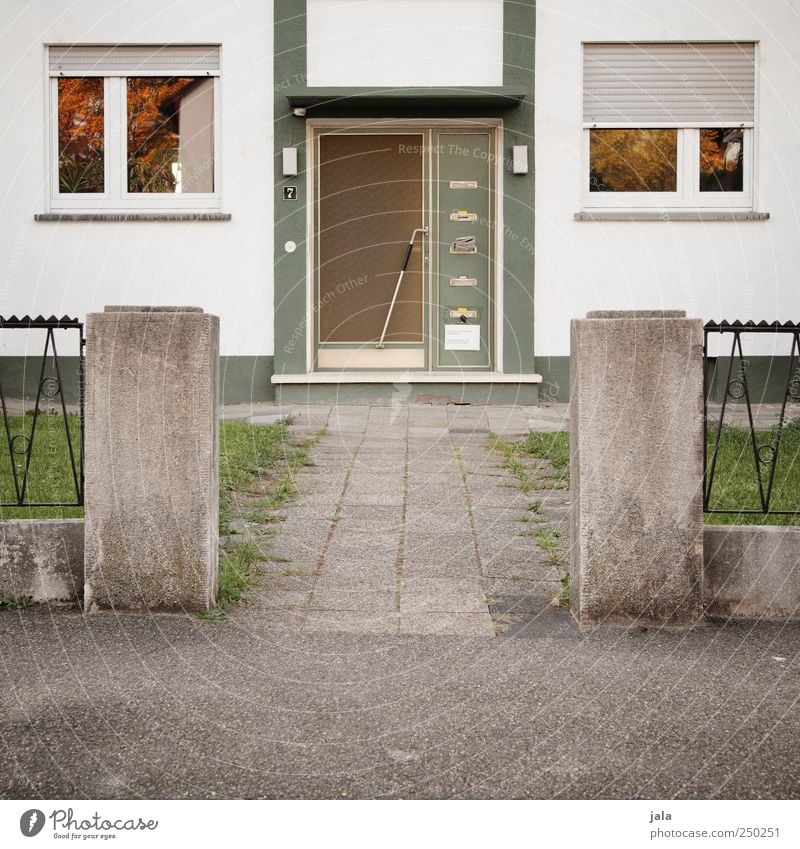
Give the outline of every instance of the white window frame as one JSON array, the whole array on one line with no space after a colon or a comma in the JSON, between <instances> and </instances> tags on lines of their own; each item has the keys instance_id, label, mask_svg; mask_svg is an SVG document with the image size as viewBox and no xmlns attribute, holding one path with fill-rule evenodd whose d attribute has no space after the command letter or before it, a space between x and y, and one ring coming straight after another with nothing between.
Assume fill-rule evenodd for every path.
<instances>
[{"instance_id":1,"label":"white window frame","mask_svg":"<svg viewBox=\"0 0 800 849\"><path fill-rule=\"evenodd\" d=\"M582 146L582 207L588 210L602 209L624 211L663 209L691 211L698 209L709 211L753 211L754 123L716 121L693 124L657 123L584 123ZM591 129L674 129L678 131L677 168L676 192L590 192L590 133ZM743 128L743 192L701 192L699 188L700 166L700 129L712 129L722 127Z\"/></svg>"},{"instance_id":2,"label":"white window frame","mask_svg":"<svg viewBox=\"0 0 800 849\"><path fill-rule=\"evenodd\" d=\"M754 65L753 120L743 122L717 114L710 121L642 122L582 122L580 189L581 207L590 211L607 210L611 211L670 210L714 212L755 212L755 188L759 139L755 128L759 125L760 45L757 39L746 40L742 43L752 43L754 50ZM589 192L590 174L589 142L591 129L646 129L651 128L678 129L677 191L673 193L626 192ZM743 192L699 192L700 160L700 129L743 128ZM581 46L581 66L583 70L585 46L596 42L583 42ZM641 43L670 44L674 42L655 40ZM711 43L728 44L732 42L725 40Z\"/></svg>"},{"instance_id":3,"label":"white window frame","mask_svg":"<svg viewBox=\"0 0 800 849\"><path fill-rule=\"evenodd\" d=\"M218 212L222 205L221 180L221 120L220 71L185 71L149 69L145 71L133 69L123 75L104 72L59 73L48 71L49 83L47 89L49 125L48 179L50 189L48 194L49 212ZM148 77L206 77L214 79L214 193L132 193L127 191L127 78ZM58 104L58 79L68 77L102 77L104 81L104 193L63 193L59 191Z\"/></svg>"}]
</instances>

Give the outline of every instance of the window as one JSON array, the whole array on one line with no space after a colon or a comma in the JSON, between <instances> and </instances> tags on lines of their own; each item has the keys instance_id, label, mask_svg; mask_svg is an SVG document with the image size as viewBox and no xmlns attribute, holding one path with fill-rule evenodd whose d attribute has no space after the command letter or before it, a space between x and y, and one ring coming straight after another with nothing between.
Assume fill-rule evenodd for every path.
<instances>
[{"instance_id":1,"label":"window","mask_svg":"<svg viewBox=\"0 0 800 849\"><path fill-rule=\"evenodd\" d=\"M49 48L51 136L51 209L57 211L80 210L210 210L219 209L218 118L219 46L122 47L69 46Z\"/></svg>"},{"instance_id":2,"label":"window","mask_svg":"<svg viewBox=\"0 0 800 849\"><path fill-rule=\"evenodd\" d=\"M614 209L657 208L752 209L752 175L755 75L755 46L751 43L618 43L584 44L583 128L584 138L583 206Z\"/></svg>"}]
</instances>

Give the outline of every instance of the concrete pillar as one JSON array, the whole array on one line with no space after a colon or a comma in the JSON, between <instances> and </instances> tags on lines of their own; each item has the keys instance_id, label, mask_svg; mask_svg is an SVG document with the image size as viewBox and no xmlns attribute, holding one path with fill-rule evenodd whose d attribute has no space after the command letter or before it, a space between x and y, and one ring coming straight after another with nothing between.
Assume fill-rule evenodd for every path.
<instances>
[{"instance_id":1,"label":"concrete pillar","mask_svg":"<svg viewBox=\"0 0 800 849\"><path fill-rule=\"evenodd\" d=\"M85 501L86 507L85 569L85 609L208 610L215 604L218 566L218 386L219 318L194 307L106 307L106 312L87 316Z\"/></svg>"},{"instance_id":2,"label":"concrete pillar","mask_svg":"<svg viewBox=\"0 0 800 849\"><path fill-rule=\"evenodd\" d=\"M703 324L679 311L590 312L585 320L571 321L571 441L572 529L571 610L582 627L604 622L651 625L689 625L702 619L703 522L702 501L703 457Z\"/></svg>"}]
</instances>

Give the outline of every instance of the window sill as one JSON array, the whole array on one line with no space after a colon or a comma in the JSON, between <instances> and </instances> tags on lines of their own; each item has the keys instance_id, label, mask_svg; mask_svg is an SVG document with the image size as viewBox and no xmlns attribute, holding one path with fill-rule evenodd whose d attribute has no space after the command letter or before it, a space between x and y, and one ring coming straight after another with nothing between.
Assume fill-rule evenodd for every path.
<instances>
[{"instance_id":1,"label":"window sill","mask_svg":"<svg viewBox=\"0 0 800 849\"><path fill-rule=\"evenodd\" d=\"M743 210L737 211L729 211L695 210L687 211L663 209L664 210L616 211L597 211L585 210L574 213L574 221L734 221L764 221L770 218L770 213Z\"/></svg>"},{"instance_id":2,"label":"window sill","mask_svg":"<svg viewBox=\"0 0 800 849\"><path fill-rule=\"evenodd\" d=\"M88 221L113 222L141 221L146 222L169 222L230 221L232 217L230 213L214 212L104 212L100 213L82 212L59 212L53 213L34 214L34 220L38 222L84 222Z\"/></svg>"}]
</instances>

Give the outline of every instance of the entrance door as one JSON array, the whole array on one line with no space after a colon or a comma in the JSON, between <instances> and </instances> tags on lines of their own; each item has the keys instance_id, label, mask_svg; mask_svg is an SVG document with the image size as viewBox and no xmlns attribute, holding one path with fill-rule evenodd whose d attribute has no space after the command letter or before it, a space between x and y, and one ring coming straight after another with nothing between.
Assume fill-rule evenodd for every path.
<instances>
[{"instance_id":1,"label":"entrance door","mask_svg":"<svg viewBox=\"0 0 800 849\"><path fill-rule=\"evenodd\" d=\"M381 127L372 129L318 128L314 137L315 167L315 199L313 212L315 348L315 369L400 369L407 370L491 369L493 336L492 279L494 260L493 194L494 190L494 128Z\"/></svg>"}]
</instances>

